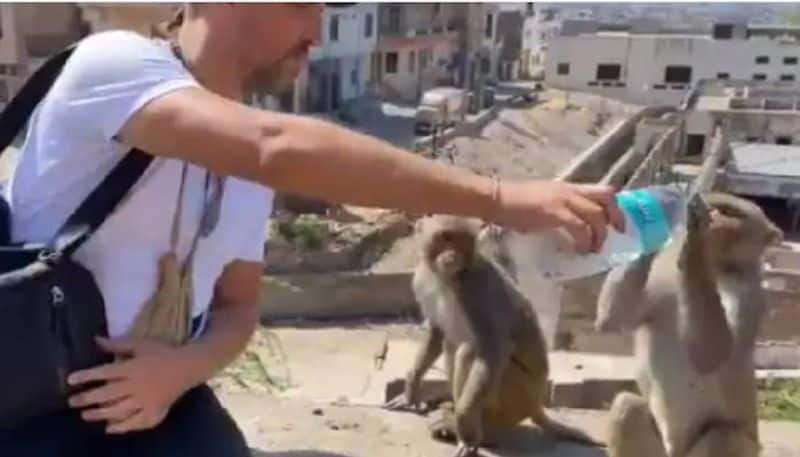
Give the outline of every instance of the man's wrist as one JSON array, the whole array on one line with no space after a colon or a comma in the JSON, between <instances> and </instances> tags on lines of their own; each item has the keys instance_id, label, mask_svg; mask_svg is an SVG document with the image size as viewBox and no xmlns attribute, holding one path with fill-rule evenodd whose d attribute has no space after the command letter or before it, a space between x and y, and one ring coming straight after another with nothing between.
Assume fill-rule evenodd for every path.
<instances>
[{"instance_id":1,"label":"man's wrist","mask_svg":"<svg viewBox=\"0 0 800 457\"><path fill-rule=\"evenodd\" d=\"M497 199L499 196L498 186L500 181L495 177L489 177L476 174L473 187L477 196L477 216L484 221L489 222L497 222L499 210L499 203Z\"/></svg>"}]
</instances>

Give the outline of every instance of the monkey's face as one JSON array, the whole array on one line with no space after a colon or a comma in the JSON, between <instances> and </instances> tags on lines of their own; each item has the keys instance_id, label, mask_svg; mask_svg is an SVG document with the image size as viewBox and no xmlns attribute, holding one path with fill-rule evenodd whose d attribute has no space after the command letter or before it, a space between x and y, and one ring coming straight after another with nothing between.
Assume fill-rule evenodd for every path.
<instances>
[{"instance_id":1,"label":"monkey's face","mask_svg":"<svg viewBox=\"0 0 800 457\"><path fill-rule=\"evenodd\" d=\"M420 233L423 259L434 272L448 278L453 278L469 267L474 260L477 231L477 227L468 221L460 218L437 216L425 220L418 224L418 229Z\"/></svg>"},{"instance_id":2,"label":"monkey's face","mask_svg":"<svg viewBox=\"0 0 800 457\"><path fill-rule=\"evenodd\" d=\"M713 260L713 264L725 268L736 268L751 265L755 262L759 262L768 247L783 242L783 232L771 221L767 218L762 209L752 202L732 196L720 194L712 195L706 198L711 208L710 222L704 234L705 244L709 250L708 255Z\"/></svg>"}]
</instances>

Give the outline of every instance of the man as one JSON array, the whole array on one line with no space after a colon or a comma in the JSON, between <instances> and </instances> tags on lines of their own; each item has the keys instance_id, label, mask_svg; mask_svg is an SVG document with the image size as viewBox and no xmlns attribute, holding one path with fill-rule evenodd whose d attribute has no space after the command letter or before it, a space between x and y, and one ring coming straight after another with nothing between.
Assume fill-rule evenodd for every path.
<instances>
[{"instance_id":1,"label":"man","mask_svg":"<svg viewBox=\"0 0 800 457\"><path fill-rule=\"evenodd\" d=\"M71 374L69 382L78 387L97 380L101 385L69 399L74 412L40 419L13 436L0 436L0 455L67 455L244 456L248 452L241 434L204 382L239 354L256 326L265 229L274 189L329 201L410 211L474 216L522 230L561 227L569 231L579 252L600 247L609 223L619 227L622 219L609 188L534 181L501 182L420 158L385 143L318 120L252 109L240 103L244 93L253 86L279 89L292 81L305 61L309 48L319 40L321 4L187 4L174 44L118 30L94 35L82 41L33 118L8 195L14 216L13 235L18 240L47 240L75 207L132 146L158 158L119 209L75 256L93 273L105 299L110 338L97 341L106 350L125 357L121 361ZM196 336L179 348L127 337L140 308L157 287L159 257L170 248L170 233L181 187L185 192L176 252L182 262L187 256L211 195L217 195L215 226L203 233L194 250L192 317Z\"/></svg>"}]
</instances>

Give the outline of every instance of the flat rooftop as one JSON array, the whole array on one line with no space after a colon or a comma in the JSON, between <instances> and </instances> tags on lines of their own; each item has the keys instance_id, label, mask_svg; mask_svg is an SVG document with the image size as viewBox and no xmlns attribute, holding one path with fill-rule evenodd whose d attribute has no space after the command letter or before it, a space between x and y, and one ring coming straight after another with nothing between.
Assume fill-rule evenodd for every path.
<instances>
[{"instance_id":1,"label":"flat rooftop","mask_svg":"<svg viewBox=\"0 0 800 457\"><path fill-rule=\"evenodd\" d=\"M793 81L761 81L739 80L702 80L696 84L691 95L686 109L692 110L715 111L761 111L778 113L783 112L797 115L800 108L800 84Z\"/></svg>"},{"instance_id":2,"label":"flat rooftop","mask_svg":"<svg viewBox=\"0 0 800 457\"><path fill-rule=\"evenodd\" d=\"M733 171L738 173L780 177L800 177L800 146L792 145L782 145L759 143L731 143L731 147Z\"/></svg>"}]
</instances>

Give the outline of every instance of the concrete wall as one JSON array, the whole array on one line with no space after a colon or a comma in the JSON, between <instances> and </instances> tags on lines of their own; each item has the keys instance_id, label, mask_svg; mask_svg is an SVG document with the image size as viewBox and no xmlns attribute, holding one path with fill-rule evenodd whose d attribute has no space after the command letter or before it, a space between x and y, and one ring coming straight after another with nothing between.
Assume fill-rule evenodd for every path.
<instances>
[{"instance_id":1,"label":"concrete wall","mask_svg":"<svg viewBox=\"0 0 800 457\"><path fill-rule=\"evenodd\" d=\"M562 21L553 15L546 15L541 11L533 16L527 16L523 24L522 63L522 73L532 77L539 77L543 76L545 68L544 62L546 58L549 42L557 36L561 28Z\"/></svg>"},{"instance_id":2,"label":"concrete wall","mask_svg":"<svg viewBox=\"0 0 800 457\"><path fill-rule=\"evenodd\" d=\"M4 103L18 90L41 59L48 56L80 38L86 32L81 23L79 7L73 3L41 4L31 3L9 4L0 4L0 27L3 31L0 40L0 103Z\"/></svg>"},{"instance_id":3,"label":"concrete wall","mask_svg":"<svg viewBox=\"0 0 800 457\"><path fill-rule=\"evenodd\" d=\"M452 36L438 39L409 39L391 46L386 45L382 46L380 54L380 63L381 83L387 85L402 98L409 101L415 101L421 92L435 85L438 79L447 78L452 72L446 67L452 60L454 55L458 50L458 44ZM398 57L396 72L390 74L387 70L387 56L392 53L396 53ZM424 69L422 63L424 54L428 55ZM414 58L413 68L410 62Z\"/></svg>"},{"instance_id":4,"label":"concrete wall","mask_svg":"<svg viewBox=\"0 0 800 457\"><path fill-rule=\"evenodd\" d=\"M421 92L437 84L440 79L447 80L453 76L453 69L451 65L460 46L459 33L464 22L465 7L460 4L439 4L438 11L432 3L417 3L413 4L383 4L379 5L380 25L380 34L373 74L378 75L376 81L384 95L398 98L414 103ZM389 73L387 69L388 56L397 53L397 68L395 72ZM399 28L394 28L391 20L393 10L399 14ZM409 64L414 58L414 65Z\"/></svg>"},{"instance_id":5,"label":"concrete wall","mask_svg":"<svg viewBox=\"0 0 800 457\"><path fill-rule=\"evenodd\" d=\"M668 65L687 65L692 67L690 84L705 78L715 79L719 73L728 73L731 79L752 80L755 73L763 73L769 81L779 80L782 75L791 75L800 80L800 64L788 65L783 62L784 57L800 58L800 46L795 42L785 42L764 37L755 37L744 40L716 40L707 35L655 35L602 32L557 37L550 42L545 70L545 77L549 85L559 88L602 94L634 103L647 104L678 104L689 89L689 84L665 84L665 70ZM606 86L596 78L597 66L603 63L622 65L619 81L608 82ZM557 71L559 63L569 63L569 74L559 75ZM756 64L757 56L769 56L769 64Z\"/></svg>"},{"instance_id":6,"label":"concrete wall","mask_svg":"<svg viewBox=\"0 0 800 457\"><path fill-rule=\"evenodd\" d=\"M309 55L310 60L325 58L339 58L357 56L369 56L376 48L378 33L378 5L373 3L362 3L346 8L326 8L323 12L322 28L321 32L322 40L321 46L316 46L311 49ZM331 21L334 16L338 18L338 38L334 41L331 36ZM370 36L366 35L366 24L369 20L373 21Z\"/></svg>"}]
</instances>

